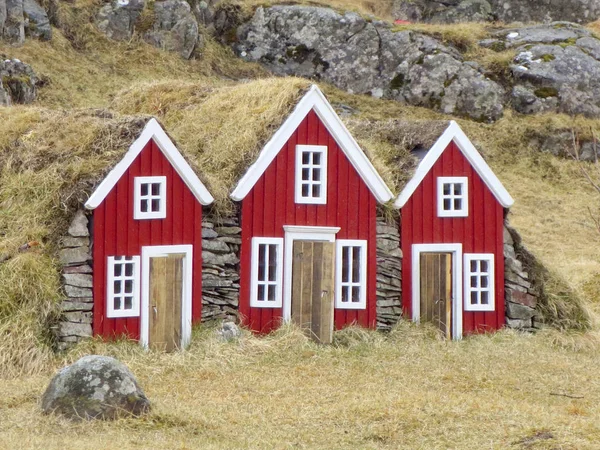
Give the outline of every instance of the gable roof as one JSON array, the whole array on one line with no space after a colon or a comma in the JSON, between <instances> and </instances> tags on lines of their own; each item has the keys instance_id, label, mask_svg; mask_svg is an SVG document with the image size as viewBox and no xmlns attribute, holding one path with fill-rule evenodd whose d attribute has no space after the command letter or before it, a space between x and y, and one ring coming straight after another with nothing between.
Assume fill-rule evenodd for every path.
<instances>
[{"instance_id":1,"label":"gable roof","mask_svg":"<svg viewBox=\"0 0 600 450\"><path fill-rule=\"evenodd\" d=\"M313 109L336 141L353 166L379 202L384 203L392 199L393 195L370 161L340 119L317 85L313 85L300 101L287 119L262 149L258 157L240 180L230 196L234 200L238 201L243 200L272 162L308 113Z\"/></svg>"},{"instance_id":2,"label":"gable roof","mask_svg":"<svg viewBox=\"0 0 600 450\"><path fill-rule=\"evenodd\" d=\"M152 118L146 125L140 135L133 143L125 155L117 165L113 168L89 198L85 205L86 209L94 209L99 206L151 139L156 143L164 155L169 161L191 191L197 200L203 205L209 205L214 199L186 161L156 119Z\"/></svg>"},{"instance_id":3,"label":"gable roof","mask_svg":"<svg viewBox=\"0 0 600 450\"><path fill-rule=\"evenodd\" d=\"M413 177L401 192L395 203L396 208L402 208L406 203L431 169L443 152L452 141L456 144L462 153L467 159L503 207L508 208L513 205L514 200L459 126L455 121L450 121L450 124L423 159L417 168Z\"/></svg>"}]
</instances>

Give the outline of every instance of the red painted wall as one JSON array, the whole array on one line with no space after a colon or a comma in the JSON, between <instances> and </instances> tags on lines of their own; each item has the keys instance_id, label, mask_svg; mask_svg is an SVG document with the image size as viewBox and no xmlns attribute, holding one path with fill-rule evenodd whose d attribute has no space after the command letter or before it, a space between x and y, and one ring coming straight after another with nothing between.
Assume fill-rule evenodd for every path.
<instances>
[{"instance_id":1,"label":"red painted wall","mask_svg":"<svg viewBox=\"0 0 600 450\"><path fill-rule=\"evenodd\" d=\"M201 231L202 207L176 171L162 153L154 141L150 141L141 152L104 200L94 211L93 218L94 304L93 327L94 335L101 335L108 338L123 335L133 339L139 339L140 331L140 318L109 319L105 317L106 301L106 264L108 256L141 256L141 246L193 244L192 321L199 322L201 314L202 244ZM135 176L167 176L167 214L166 219L133 220L133 203L134 181Z\"/></svg>"},{"instance_id":2,"label":"red painted wall","mask_svg":"<svg viewBox=\"0 0 600 450\"><path fill-rule=\"evenodd\" d=\"M503 208L481 178L453 142L446 149L401 211L401 239L403 255L402 270L402 289L403 307L406 317L411 317L412 295L412 244L443 243L462 243L464 253L495 253L495 266L496 310L492 312L471 312L463 311L463 334L495 330L501 328L505 322L504 287L503 224ZM466 176L469 180L469 216L464 218L437 218L437 186L436 179L440 176Z\"/></svg>"},{"instance_id":3,"label":"red painted wall","mask_svg":"<svg viewBox=\"0 0 600 450\"><path fill-rule=\"evenodd\" d=\"M366 327L376 327L376 200L314 111L311 111L300 125L250 192L242 202L241 226L242 230L242 244L240 258L240 313L245 323L254 331L267 333L281 325L282 308L250 308L251 237L284 237L283 225L336 226L341 228L337 235L337 239L364 239L368 241L367 286L367 310L335 310L335 327L339 329L354 322ZM299 145L328 145L327 205L312 205L294 204L295 146Z\"/></svg>"}]
</instances>

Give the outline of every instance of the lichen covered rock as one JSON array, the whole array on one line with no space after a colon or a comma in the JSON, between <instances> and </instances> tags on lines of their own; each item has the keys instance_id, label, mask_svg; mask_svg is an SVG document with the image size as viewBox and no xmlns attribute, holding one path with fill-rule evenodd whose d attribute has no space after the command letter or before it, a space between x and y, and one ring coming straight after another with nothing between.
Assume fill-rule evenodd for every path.
<instances>
[{"instance_id":1,"label":"lichen covered rock","mask_svg":"<svg viewBox=\"0 0 600 450\"><path fill-rule=\"evenodd\" d=\"M135 24L140 16L145 4L145 0L114 0L101 8L96 16L96 25L100 31L110 38L116 40L128 40L132 38L134 31Z\"/></svg>"},{"instance_id":2,"label":"lichen covered rock","mask_svg":"<svg viewBox=\"0 0 600 450\"><path fill-rule=\"evenodd\" d=\"M104 356L90 355L82 358L73 364L60 370L51 381L42 398L42 410L46 413L56 413L73 420L90 419L114 419L125 416L139 416L146 413L150 410L150 403L129 369L114 358Z\"/></svg>"},{"instance_id":3,"label":"lichen covered rock","mask_svg":"<svg viewBox=\"0 0 600 450\"><path fill-rule=\"evenodd\" d=\"M150 30L144 33L144 40L158 48L179 53L183 57L189 59L198 43L199 36L198 31L198 24L192 12L189 4L183 0L167 0L154 3L154 22Z\"/></svg>"},{"instance_id":4,"label":"lichen covered rock","mask_svg":"<svg viewBox=\"0 0 600 450\"><path fill-rule=\"evenodd\" d=\"M12 104L27 104L32 102L36 99L38 78L31 67L17 59L7 59L5 60L0 60L0 106L9 106Z\"/></svg>"}]
</instances>

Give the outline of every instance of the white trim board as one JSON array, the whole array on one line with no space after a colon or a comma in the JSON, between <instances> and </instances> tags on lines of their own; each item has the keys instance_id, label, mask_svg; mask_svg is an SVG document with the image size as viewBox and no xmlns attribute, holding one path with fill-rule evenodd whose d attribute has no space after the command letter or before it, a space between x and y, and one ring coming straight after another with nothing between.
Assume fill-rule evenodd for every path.
<instances>
[{"instance_id":1,"label":"white trim board","mask_svg":"<svg viewBox=\"0 0 600 450\"><path fill-rule=\"evenodd\" d=\"M141 320L140 333L140 342L144 347L148 348L149 328L149 320L148 315L149 307L150 285L149 279L150 271L149 262L151 257L156 257L165 256L173 254L184 254L183 266L184 282L182 296L182 326L181 349L186 348L191 340L192 316L192 285L193 269L192 267L193 245L169 245L167 246L146 246L142 247L142 287L140 319Z\"/></svg>"},{"instance_id":2,"label":"white trim board","mask_svg":"<svg viewBox=\"0 0 600 450\"><path fill-rule=\"evenodd\" d=\"M135 140L119 163L113 168L93 193L85 204L86 208L92 210L98 207L110 192L140 153L152 138L164 155L169 161L191 191L197 200L203 205L208 205L212 203L214 199L186 161L156 119L152 118L147 123L139 137Z\"/></svg>"},{"instance_id":3,"label":"white trim board","mask_svg":"<svg viewBox=\"0 0 600 450\"><path fill-rule=\"evenodd\" d=\"M412 304L412 320L416 323L420 323L420 257L421 253L452 253L452 289L453 293L452 304L452 312L454 319L452 325L452 338L456 340L462 339L463 326L462 324L463 314L462 275L463 271L462 264L463 260L462 253L462 244L459 243L455 244L412 244L412 251L411 266L412 274L412 296L411 300Z\"/></svg>"},{"instance_id":4,"label":"white trim board","mask_svg":"<svg viewBox=\"0 0 600 450\"><path fill-rule=\"evenodd\" d=\"M402 208L412 195L432 168L443 152L453 140L462 153L467 159L503 207L508 208L513 205L514 200L459 126L455 121L451 121L448 127L425 156L417 168L415 174L402 191L395 203L396 208Z\"/></svg>"},{"instance_id":5,"label":"white trim board","mask_svg":"<svg viewBox=\"0 0 600 450\"><path fill-rule=\"evenodd\" d=\"M379 202L384 203L392 199L393 195L362 150L343 123L323 94L315 84L309 90L300 101L287 119L262 149L259 156L240 180L230 196L235 201L243 200L263 174L310 111L314 110L351 163Z\"/></svg>"},{"instance_id":6,"label":"white trim board","mask_svg":"<svg viewBox=\"0 0 600 450\"><path fill-rule=\"evenodd\" d=\"M314 227L308 226L284 226L285 235L284 240L284 278L283 307L282 314L284 322L289 322L291 318L292 279L293 263L293 245L295 240L305 240L316 241L335 242L336 235L340 228L338 227L326 227L318 226Z\"/></svg>"}]
</instances>

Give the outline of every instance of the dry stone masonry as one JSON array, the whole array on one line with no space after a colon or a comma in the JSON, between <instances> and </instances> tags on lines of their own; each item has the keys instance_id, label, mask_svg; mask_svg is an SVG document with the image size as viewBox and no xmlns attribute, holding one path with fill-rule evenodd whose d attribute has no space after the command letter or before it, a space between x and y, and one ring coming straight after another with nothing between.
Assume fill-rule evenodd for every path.
<instances>
[{"instance_id":1,"label":"dry stone masonry","mask_svg":"<svg viewBox=\"0 0 600 450\"><path fill-rule=\"evenodd\" d=\"M539 294L533 285L533 281L529 273L524 270L523 264L524 250L521 245L521 239L516 231L505 223L504 235L505 279L505 291L506 323L509 328L531 331L542 327L543 323L541 314L536 308Z\"/></svg>"},{"instance_id":2,"label":"dry stone masonry","mask_svg":"<svg viewBox=\"0 0 600 450\"><path fill-rule=\"evenodd\" d=\"M397 225L388 225L384 219L378 217L377 225L377 328L381 330L389 330L396 324L400 317L402 312L401 297L401 274L402 252L400 246L400 238Z\"/></svg>"},{"instance_id":3,"label":"dry stone masonry","mask_svg":"<svg viewBox=\"0 0 600 450\"><path fill-rule=\"evenodd\" d=\"M62 279L66 298L61 305L62 315L58 330L59 350L63 350L73 345L83 339L92 336L92 320L93 298L92 294L93 278L91 261L90 236L87 217L83 211L79 210L72 221L67 233L61 240L59 256L62 267Z\"/></svg>"},{"instance_id":4,"label":"dry stone masonry","mask_svg":"<svg viewBox=\"0 0 600 450\"><path fill-rule=\"evenodd\" d=\"M230 218L212 219L206 215L202 225L202 249L203 265L202 288L202 321L223 320L238 321L239 294L240 285L239 266L239 253L241 242L241 231L238 218Z\"/></svg>"}]
</instances>

